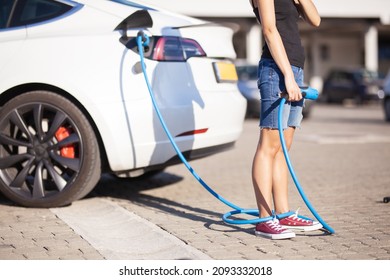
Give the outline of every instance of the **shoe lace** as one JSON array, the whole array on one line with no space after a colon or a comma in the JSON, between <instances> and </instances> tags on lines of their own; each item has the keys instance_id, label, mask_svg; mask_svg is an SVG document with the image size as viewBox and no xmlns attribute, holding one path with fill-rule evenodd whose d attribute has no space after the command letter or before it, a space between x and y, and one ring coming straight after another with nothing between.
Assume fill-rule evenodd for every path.
<instances>
[{"instance_id":1,"label":"shoe lace","mask_svg":"<svg viewBox=\"0 0 390 280\"><path fill-rule=\"evenodd\" d=\"M271 228L277 231L279 231L283 230L282 226L280 225L279 221L275 216L273 219L266 222Z\"/></svg>"},{"instance_id":2,"label":"shoe lace","mask_svg":"<svg viewBox=\"0 0 390 280\"><path fill-rule=\"evenodd\" d=\"M290 216L291 219L301 222L309 222L308 220L301 218L298 216L298 213L300 209L299 207L295 212L295 213Z\"/></svg>"}]
</instances>

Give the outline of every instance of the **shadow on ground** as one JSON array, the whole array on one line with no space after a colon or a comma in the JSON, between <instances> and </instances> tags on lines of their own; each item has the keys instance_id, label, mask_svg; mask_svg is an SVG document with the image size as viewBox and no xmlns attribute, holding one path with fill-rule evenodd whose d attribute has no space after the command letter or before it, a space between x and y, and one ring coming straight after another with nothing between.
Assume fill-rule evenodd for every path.
<instances>
[{"instance_id":1,"label":"shadow on ground","mask_svg":"<svg viewBox=\"0 0 390 280\"><path fill-rule=\"evenodd\" d=\"M85 199L97 197L105 197L128 201L143 208L154 211L176 216L182 218L203 223L206 228L217 231L229 232L244 231L249 234L253 234L253 229L245 229L239 226L225 224L221 219L222 213L209 210L180 203L176 201L147 194L143 192L148 190L165 187L183 180L183 178L173 174L165 172L162 172L146 178L127 178L123 179L110 175L104 175L96 187Z\"/></svg>"}]
</instances>

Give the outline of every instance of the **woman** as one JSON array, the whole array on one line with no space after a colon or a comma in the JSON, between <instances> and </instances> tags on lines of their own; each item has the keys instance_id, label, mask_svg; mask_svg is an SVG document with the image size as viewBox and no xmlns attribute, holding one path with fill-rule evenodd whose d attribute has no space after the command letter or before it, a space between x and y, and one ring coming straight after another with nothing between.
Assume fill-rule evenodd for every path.
<instances>
[{"instance_id":1,"label":"woman","mask_svg":"<svg viewBox=\"0 0 390 280\"><path fill-rule=\"evenodd\" d=\"M298 21L301 17L313 26L319 26L321 19L312 0L250 0L254 12L261 25L265 43L262 56L259 63L258 82L261 98L260 136L252 167L252 175L257 204L259 209L260 218L268 217L274 215L272 208L273 203L276 215L272 219L256 225L255 235L275 239L282 239L295 237L295 233L288 228L307 231L319 229L323 226L317 222L301 218L296 213L286 218L278 220L276 216L289 211L288 198L288 172L280 142L278 131L278 107L280 100L280 93L284 92L288 94L288 101L284 110L284 135L288 150L291 146L295 129L300 126L304 101L299 87L303 82L304 50L302 46L298 28Z\"/></svg>"}]
</instances>

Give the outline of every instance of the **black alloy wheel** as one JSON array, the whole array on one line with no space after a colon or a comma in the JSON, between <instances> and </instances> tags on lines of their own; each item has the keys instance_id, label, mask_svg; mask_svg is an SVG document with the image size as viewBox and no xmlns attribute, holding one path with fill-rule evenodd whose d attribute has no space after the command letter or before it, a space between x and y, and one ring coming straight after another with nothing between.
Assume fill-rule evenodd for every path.
<instances>
[{"instance_id":1,"label":"black alloy wheel","mask_svg":"<svg viewBox=\"0 0 390 280\"><path fill-rule=\"evenodd\" d=\"M99 149L93 129L81 110L67 99L55 93L47 91L33 91L18 96L8 102L1 108L0 117L0 190L7 197L18 204L29 207L55 207L67 205L85 196L93 189L100 177L101 171L101 166Z\"/></svg>"}]
</instances>

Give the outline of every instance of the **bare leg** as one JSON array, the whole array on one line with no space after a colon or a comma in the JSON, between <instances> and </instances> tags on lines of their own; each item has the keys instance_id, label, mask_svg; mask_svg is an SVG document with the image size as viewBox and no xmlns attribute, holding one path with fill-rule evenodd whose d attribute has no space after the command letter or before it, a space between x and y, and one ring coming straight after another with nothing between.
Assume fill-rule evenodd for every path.
<instances>
[{"instance_id":1,"label":"bare leg","mask_svg":"<svg viewBox=\"0 0 390 280\"><path fill-rule=\"evenodd\" d=\"M266 217L272 215L272 201L274 202L276 213L284 213L289 211L288 198L288 170L280 142L278 130L268 129L262 129L260 135L259 141L253 162L252 173L253 184L257 203L261 217ZM285 140L287 148L290 149L295 131L295 128L289 128L284 131Z\"/></svg>"},{"instance_id":2,"label":"bare leg","mask_svg":"<svg viewBox=\"0 0 390 280\"><path fill-rule=\"evenodd\" d=\"M287 166L282 148L280 147L276 155L274 160L273 173L273 186L272 190L274 202L275 210L277 214L284 213L290 211L288 201L288 177L289 175ZM287 148L289 150L291 146L295 130L295 128L289 127L284 132L284 136Z\"/></svg>"},{"instance_id":3,"label":"bare leg","mask_svg":"<svg viewBox=\"0 0 390 280\"><path fill-rule=\"evenodd\" d=\"M277 154L281 147L278 132L278 130L270 129L261 129L259 141L252 165L252 178L256 199L260 214L260 217L267 217L272 215L272 209L273 177L273 172L275 165L274 161Z\"/></svg>"}]
</instances>

